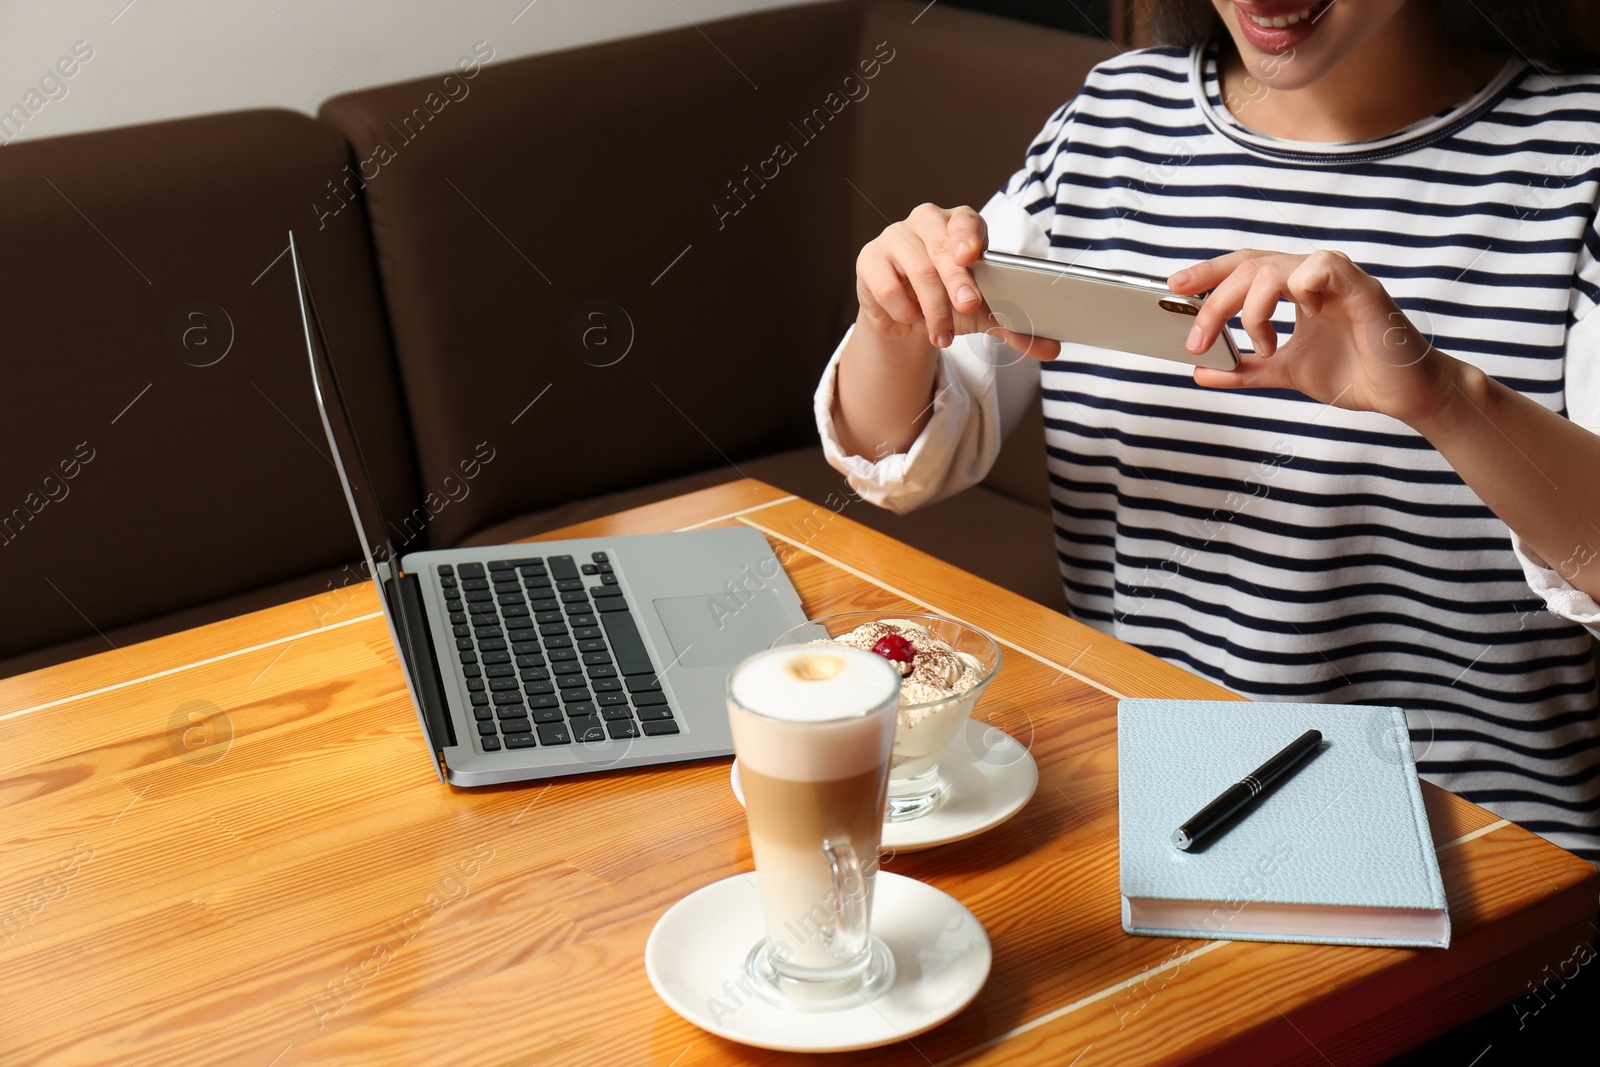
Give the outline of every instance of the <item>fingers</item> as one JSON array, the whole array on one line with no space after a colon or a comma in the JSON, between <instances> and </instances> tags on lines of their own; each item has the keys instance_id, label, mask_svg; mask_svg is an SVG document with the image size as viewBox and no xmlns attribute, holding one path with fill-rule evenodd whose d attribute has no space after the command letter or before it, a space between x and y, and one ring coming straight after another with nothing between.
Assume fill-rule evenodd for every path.
<instances>
[{"instance_id":1,"label":"fingers","mask_svg":"<svg viewBox=\"0 0 1600 1067\"><path fill-rule=\"evenodd\" d=\"M1235 370L1222 370L1214 368L1197 367L1194 372L1194 380L1196 384L1206 388L1222 389L1271 388L1290 389L1294 387L1287 370L1287 364L1282 361L1246 359Z\"/></svg>"},{"instance_id":2,"label":"fingers","mask_svg":"<svg viewBox=\"0 0 1600 1067\"><path fill-rule=\"evenodd\" d=\"M998 326L988 331L993 336L997 336L1018 353L1041 362L1051 362L1059 356L1062 344L1056 340L1018 333Z\"/></svg>"},{"instance_id":3,"label":"fingers","mask_svg":"<svg viewBox=\"0 0 1600 1067\"><path fill-rule=\"evenodd\" d=\"M1205 299L1197 315L1186 346L1190 351L1198 354L1208 351L1230 319L1240 311L1255 279L1259 260L1243 260L1221 281Z\"/></svg>"},{"instance_id":4,"label":"fingers","mask_svg":"<svg viewBox=\"0 0 1600 1067\"><path fill-rule=\"evenodd\" d=\"M1206 292L1214 288L1233 273L1240 265L1254 259L1273 256L1278 254L1252 249L1243 249L1192 266L1174 273L1167 280L1169 286L1174 292L1190 295Z\"/></svg>"},{"instance_id":5,"label":"fingers","mask_svg":"<svg viewBox=\"0 0 1600 1067\"><path fill-rule=\"evenodd\" d=\"M959 316L973 316L983 309L983 301L968 266L979 258L987 245L987 228L980 214L969 206L948 211L928 202L913 210L905 220L892 224L863 249L857 261L858 296L863 310L873 322L923 326L932 345L946 347L953 342Z\"/></svg>"},{"instance_id":6,"label":"fingers","mask_svg":"<svg viewBox=\"0 0 1600 1067\"><path fill-rule=\"evenodd\" d=\"M1277 334L1270 321L1284 291L1282 270L1271 261L1259 261L1249 288L1240 310L1241 323L1252 340L1257 358L1269 358L1277 351Z\"/></svg>"}]
</instances>

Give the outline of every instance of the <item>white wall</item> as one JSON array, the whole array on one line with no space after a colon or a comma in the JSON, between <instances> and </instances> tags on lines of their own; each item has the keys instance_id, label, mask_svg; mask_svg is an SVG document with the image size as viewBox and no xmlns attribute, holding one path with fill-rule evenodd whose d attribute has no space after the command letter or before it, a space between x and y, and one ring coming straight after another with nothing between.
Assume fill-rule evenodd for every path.
<instances>
[{"instance_id":1,"label":"white wall","mask_svg":"<svg viewBox=\"0 0 1600 1067\"><path fill-rule=\"evenodd\" d=\"M739 13L794 4L800 0L497 0L131 0L0 0L0 143L240 108L279 106L311 113L330 95L447 70L482 40L494 47L496 61L603 40L707 22ZM79 42L79 54L93 50L87 62L65 64L73 76L62 78L55 65ZM708 42L708 57L722 62ZM25 121L12 109L23 106Z\"/></svg>"}]
</instances>

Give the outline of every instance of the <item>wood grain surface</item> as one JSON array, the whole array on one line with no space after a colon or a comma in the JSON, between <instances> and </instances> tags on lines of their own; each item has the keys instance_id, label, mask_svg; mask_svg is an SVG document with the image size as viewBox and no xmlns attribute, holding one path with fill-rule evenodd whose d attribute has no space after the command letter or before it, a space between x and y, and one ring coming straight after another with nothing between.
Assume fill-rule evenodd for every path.
<instances>
[{"instance_id":1,"label":"wood grain surface","mask_svg":"<svg viewBox=\"0 0 1600 1067\"><path fill-rule=\"evenodd\" d=\"M63 1064L421 1064L692 1065L794 1063L801 1058L739 1046L681 1021L652 993L641 962L645 939L664 910L700 886L752 867L742 811L729 790L727 759L468 792L436 781L371 586L363 584L0 683L0 1064ZM746 480L571 528L560 535L617 534L744 523L768 535L812 615L847 609L929 609L969 620L1002 640L1006 664L975 714L1025 743L1040 767L1039 792L1010 823L962 844L886 858L884 868L937 885L973 910L993 939L994 969L978 1001L947 1024L906 1042L833 1059L862 1064L1371 1064L1526 991L1543 969L1592 941L1597 879L1593 866L1445 791L1425 789L1455 930L1450 950L1388 950L1131 937L1119 928L1114 702L1120 695L1227 698L1217 687L810 503Z\"/></svg>"}]
</instances>

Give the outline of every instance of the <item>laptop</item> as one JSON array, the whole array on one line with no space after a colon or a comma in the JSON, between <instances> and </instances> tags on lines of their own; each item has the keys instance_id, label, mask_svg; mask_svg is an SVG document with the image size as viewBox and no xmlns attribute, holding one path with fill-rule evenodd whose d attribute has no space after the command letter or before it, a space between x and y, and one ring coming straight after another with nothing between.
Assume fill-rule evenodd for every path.
<instances>
[{"instance_id":1,"label":"laptop","mask_svg":"<svg viewBox=\"0 0 1600 1067\"><path fill-rule=\"evenodd\" d=\"M398 553L389 537L390 525L371 477L292 233L290 250L316 401L358 538L404 672L426 745L441 781L471 787L730 755L733 748L723 688L731 666L806 619L798 596L762 533L749 527L559 540L485 547Z\"/></svg>"}]
</instances>

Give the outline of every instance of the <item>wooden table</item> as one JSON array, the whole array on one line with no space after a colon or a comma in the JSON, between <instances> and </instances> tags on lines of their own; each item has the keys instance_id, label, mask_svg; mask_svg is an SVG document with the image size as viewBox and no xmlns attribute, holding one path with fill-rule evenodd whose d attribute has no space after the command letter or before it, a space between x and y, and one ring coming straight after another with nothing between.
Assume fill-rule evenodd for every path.
<instances>
[{"instance_id":1,"label":"wooden table","mask_svg":"<svg viewBox=\"0 0 1600 1067\"><path fill-rule=\"evenodd\" d=\"M742 811L729 790L727 760L481 791L457 791L435 780L372 589L366 584L0 682L0 1064L573 1064L682 1066L799 1060L726 1042L679 1020L650 990L641 960L656 918L690 891L752 865ZM887 859L886 869L933 883L970 906L993 938L993 972L979 1000L949 1023L911 1041L839 1059L870 1064L1372 1063L1527 991L1527 982L1592 940L1597 878L1590 864L1440 789L1425 789L1455 930L1452 949L1412 951L1130 937L1119 929L1114 706L1119 695L1220 698L1227 692L830 512L758 482L739 482L562 531L568 534L616 534L744 523L767 534L813 615L849 608L927 608L969 620L1001 638L1007 663L977 713L1028 745L1041 768L1038 793L1002 828L961 844Z\"/></svg>"}]
</instances>

